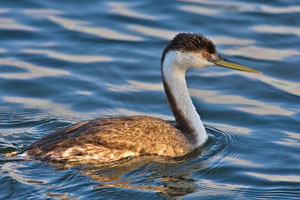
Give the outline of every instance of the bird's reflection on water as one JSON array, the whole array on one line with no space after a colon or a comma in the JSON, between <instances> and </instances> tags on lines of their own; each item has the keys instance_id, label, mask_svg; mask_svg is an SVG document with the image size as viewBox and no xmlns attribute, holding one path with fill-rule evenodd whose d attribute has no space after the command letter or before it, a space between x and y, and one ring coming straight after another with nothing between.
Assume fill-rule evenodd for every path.
<instances>
[{"instance_id":1,"label":"bird's reflection on water","mask_svg":"<svg viewBox=\"0 0 300 200\"><path fill-rule=\"evenodd\" d=\"M118 162L108 166L87 166L79 169L80 173L88 176L100 182L97 186L97 188L104 188L111 187L129 189L136 189L146 191L152 191L170 196L180 196L191 193L198 188L193 183L197 180L190 177L193 171L205 168L206 163L202 162L190 169L178 167L184 164L185 161L192 158L185 158L181 160L172 160L168 159L168 164L164 158L159 159L151 157L144 157L142 158L133 158L122 163Z\"/></svg>"},{"instance_id":2,"label":"bird's reflection on water","mask_svg":"<svg viewBox=\"0 0 300 200\"><path fill-rule=\"evenodd\" d=\"M114 162L107 164L87 165L89 164L82 165L78 163L54 164L56 170L65 170L71 167L75 167L81 174L91 178L99 182L95 188L96 189L113 188L132 189L134 190L151 191L162 197L177 197L186 195L195 192L198 187L196 183L198 180L192 177L193 172L205 171L210 165L210 158L224 149L226 144L220 142L225 141L224 136L220 134L216 136L210 134L209 140L205 145L182 157L174 158L159 157L155 156L133 157ZM214 130L210 130L211 133Z\"/></svg>"}]
</instances>

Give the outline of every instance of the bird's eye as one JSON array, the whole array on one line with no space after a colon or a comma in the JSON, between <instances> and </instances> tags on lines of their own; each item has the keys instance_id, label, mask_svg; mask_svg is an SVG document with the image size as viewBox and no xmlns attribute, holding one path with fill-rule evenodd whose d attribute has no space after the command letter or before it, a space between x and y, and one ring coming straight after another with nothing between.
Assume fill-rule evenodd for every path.
<instances>
[{"instance_id":1,"label":"bird's eye","mask_svg":"<svg viewBox=\"0 0 300 200\"><path fill-rule=\"evenodd\" d=\"M209 52L205 52L204 55L204 57L209 57L210 55L210 53Z\"/></svg>"}]
</instances>

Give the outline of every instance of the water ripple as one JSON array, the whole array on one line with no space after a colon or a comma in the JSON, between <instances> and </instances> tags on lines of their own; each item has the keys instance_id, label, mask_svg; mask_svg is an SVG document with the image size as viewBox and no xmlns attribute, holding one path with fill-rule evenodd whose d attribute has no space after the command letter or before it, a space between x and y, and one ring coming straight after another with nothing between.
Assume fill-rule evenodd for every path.
<instances>
[{"instance_id":1,"label":"water ripple","mask_svg":"<svg viewBox=\"0 0 300 200\"><path fill-rule=\"evenodd\" d=\"M256 59L268 60L273 61L279 61L292 56L299 55L300 55L300 51L289 49L277 49L264 47L254 46L245 46L247 47L243 47L232 49L223 49L222 52L228 55L231 55L248 57Z\"/></svg>"},{"instance_id":2,"label":"water ripple","mask_svg":"<svg viewBox=\"0 0 300 200\"><path fill-rule=\"evenodd\" d=\"M215 9L216 8L212 8L197 6L180 6L179 9L185 11L194 13L202 15L215 15L219 13L219 10Z\"/></svg>"},{"instance_id":3,"label":"water ripple","mask_svg":"<svg viewBox=\"0 0 300 200\"><path fill-rule=\"evenodd\" d=\"M33 16L42 16L57 15L63 14L63 12L59 10L49 9L25 9L24 8L23 13Z\"/></svg>"},{"instance_id":4,"label":"water ripple","mask_svg":"<svg viewBox=\"0 0 300 200\"><path fill-rule=\"evenodd\" d=\"M139 19L155 20L157 18L154 16L142 13L140 13L134 10L129 9L129 7L132 5L128 3L114 2L110 2L108 3L107 3L110 8L109 11L115 14L122 15L127 17L131 17Z\"/></svg>"},{"instance_id":5,"label":"water ripple","mask_svg":"<svg viewBox=\"0 0 300 200\"><path fill-rule=\"evenodd\" d=\"M48 114L54 118L58 119L59 118L64 120L68 119L71 122L78 122L83 120L84 119L89 119L93 113L91 113L88 115L83 113L79 113L74 111L67 106L60 104L54 103L48 100L44 100L35 98L14 97L10 96L5 96L1 98L6 102L21 104L26 107L28 108L32 108L39 107L39 109L45 110Z\"/></svg>"},{"instance_id":6,"label":"water ripple","mask_svg":"<svg viewBox=\"0 0 300 200\"><path fill-rule=\"evenodd\" d=\"M235 105L235 108L242 111L247 112L258 115L266 115L270 114L283 115L292 115L293 113L294 112L283 109L277 106L268 104L263 102L251 99L247 99L247 98L236 95L224 95L219 93L215 91L211 91L194 89L190 89L189 91L193 97L197 97L204 101L208 103L219 104L230 104Z\"/></svg>"},{"instance_id":7,"label":"water ripple","mask_svg":"<svg viewBox=\"0 0 300 200\"><path fill-rule=\"evenodd\" d=\"M20 24L15 21L14 19L6 18L0 18L0 29L5 30L14 30L31 31L35 31L35 28L25 25Z\"/></svg>"},{"instance_id":8,"label":"water ripple","mask_svg":"<svg viewBox=\"0 0 300 200\"><path fill-rule=\"evenodd\" d=\"M243 39L237 38L226 36L213 36L215 37L211 37L212 41L217 44L224 45L249 45L255 43L255 41L253 40L247 39Z\"/></svg>"},{"instance_id":9,"label":"water ripple","mask_svg":"<svg viewBox=\"0 0 300 200\"><path fill-rule=\"evenodd\" d=\"M9 12L9 10L7 9L0 9L0 14L4 14Z\"/></svg>"},{"instance_id":10,"label":"water ripple","mask_svg":"<svg viewBox=\"0 0 300 200\"><path fill-rule=\"evenodd\" d=\"M274 34L272 33L279 34L284 34L284 35L288 34L292 34L297 36L300 37L300 28L298 27L283 26L279 26L259 25L260 26L256 26L252 27L253 30L259 33L269 33Z\"/></svg>"},{"instance_id":11,"label":"water ripple","mask_svg":"<svg viewBox=\"0 0 300 200\"><path fill-rule=\"evenodd\" d=\"M281 140L276 142L277 144L284 145L288 147L300 147L300 133L297 133L286 131L283 132L288 136L285 138L281 139Z\"/></svg>"},{"instance_id":12,"label":"water ripple","mask_svg":"<svg viewBox=\"0 0 300 200\"><path fill-rule=\"evenodd\" d=\"M111 91L118 92L133 92L145 90L154 91L163 91L163 85L160 83L157 84L144 82L132 80L127 80L127 83L120 85L113 84L109 83L105 84L107 88Z\"/></svg>"},{"instance_id":13,"label":"water ripple","mask_svg":"<svg viewBox=\"0 0 300 200\"><path fill-rule=\"evenodd\" d=\"M0 48L0 53L6 53L8 51L6 49Z\"/></svg>"},{"instance_id":14,"label":"water ripple","mask_svg":"<svg viewBox=\"0 0 300 200\"><path fill-rule=\"evenodd\" d=\"M13 79L30 79L39 77L52 76L66 75L70 75L71 74L67 71L55 69L48 68L36 65L30 63L9 58L7 59L0 58L0 67L3 66L7 65L8 66L12 66L26 70L26 72L18 73L0 73L0 77L2 78Z\"/></svg>"},{"instance_id":15,"label":"water ripple","mask_svg":"<svg viewBox=\"0 0 300 200\"><path fill-rule=\"evenodd\" d=\"M157 37L167 39L169 39L173 37L177 34L177 32L169 30L162 29L158 28L149 27L141 25L130 25L129 24L128 29L133 30L146 36Z\"/></svg>"},{"instance_id":16,"label":"water ripple","mask_svg":"<svg viewBox=\"0 0 300 200\"><path fill-rule=\"evenodd\" d=\"M262 173L250 172L246 172L247 175L253 176L259 178L268 180L268 181L277 183L280 182L287 182L296 183L300 183L300 176L296 175L297 174L290 175L268 174Z\"/></svg>"},{"instance_id":17,"label":"water ripple","mask_svg":"<svg viewBox=\"0 0 300 200\"><path fill-rule=\"evenodd\" d=\"M118 31L107 28L99 27L95 27L89 26L89 22L87 21L80 20L68 19L56 16L49 16L48 19L57 24L68 30L70 30L93 35L103 38L115 40L135 41L139 41L144 40L140 37L131 35L119 32Z\"/></svg>"},{"instance_id":18,"label":"water ripple","mask_svg":"<svg viewBox=\"0 0 300 200\"><path fill-rule=\"evenodd\" d=\"M104 62L113 61L114 59L110 57L106 56L100 56L82 55L75 55L67 54L49 50L37 49L22 49L21 51L25 53L34 54L46 54L49 58L53 58L70 62L88 63L95 62Z\"/></svg>"},{"instance_id":19,"label":"water ripple","mask_svg":"<svg viewBox=\"0 0 300 200\"><path fill-rule=\"evenodd\" d=\"M234 133L245 134L249 134L251 133L251 129L245 127L233 126L227 124L221 123L215 123L217 122L212 123L206 122L205 125L208 125L210 127L214 127L218 130L230 130L236 132Z\"/></svg>"},{"instance_id":20,"label":"water ripple","mask_svg":"<svg viewBox=\"0 0 300 200\"><path fill-rule=\"evenodd\" d=\"M206 0L180 0L180 1L192 3L201 4L217 7L219 7L223 8L223 11L231 11L236 10L240 12L256 12L261 13L278 14L282 14L299 13L300 11L300 6L288 6L284 7L272 6L264 5L260 3L252 3L246 2L228 1L220 3L220 1L214 0L210 1Z\"/></svg>"}]
</instances>

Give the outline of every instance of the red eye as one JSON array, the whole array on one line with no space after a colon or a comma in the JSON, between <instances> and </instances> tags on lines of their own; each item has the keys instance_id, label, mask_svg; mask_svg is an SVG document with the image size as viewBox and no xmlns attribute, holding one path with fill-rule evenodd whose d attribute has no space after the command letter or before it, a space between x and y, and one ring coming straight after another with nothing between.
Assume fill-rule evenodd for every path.
<instances>
[{"instance_id":1,"label":"red eye","mask_svg":"<svg viewBox=\"0 0 300 200\"><path fill-rule=\"evenodd\" d=\"M210 53L209 52L205 52L204 55L205 57L209 57L210 55Z\"/></svg>"}]
</instances>

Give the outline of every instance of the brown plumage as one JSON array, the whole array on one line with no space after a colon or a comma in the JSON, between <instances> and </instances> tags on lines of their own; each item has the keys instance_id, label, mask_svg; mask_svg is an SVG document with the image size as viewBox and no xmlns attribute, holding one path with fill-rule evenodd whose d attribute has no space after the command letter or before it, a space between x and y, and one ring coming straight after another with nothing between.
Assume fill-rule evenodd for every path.
<instances>
[{"instance_id":1,"label":"brown plumage","mask_svg":"<svg viewBox=\"0 0 300 200\"><path fill-rule=\"evenodd\" d=\"M194 149L180 131L173 126L158 118L143 116L133 116L135 117L111 118L105 118L82 122L62 130L52 133L30 145L26 150L28 155L44 160L59 162L70 162L93 163L109 162L132 156L154 155L172 157L183 156Z\"/></svg>"}]
</instances>

